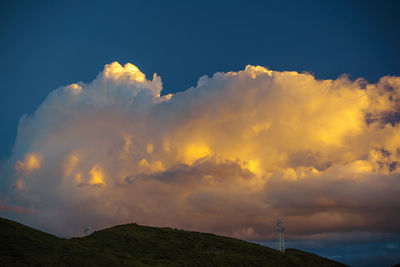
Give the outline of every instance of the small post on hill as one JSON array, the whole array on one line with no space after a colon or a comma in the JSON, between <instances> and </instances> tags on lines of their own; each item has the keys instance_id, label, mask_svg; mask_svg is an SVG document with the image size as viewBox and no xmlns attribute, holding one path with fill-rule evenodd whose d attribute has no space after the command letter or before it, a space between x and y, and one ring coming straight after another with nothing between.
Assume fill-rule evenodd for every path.
<instances>
[{"instance_id":1,"label":"small post on hill","mask_svg":"<svg viewBox=\"0 0 400 267\"><path fill-rule=\"evenodd\" d=\"M84 231L84 235L87 236L91 234L92 232L92 230L90 226L86 226L88 227L85 227Z\"/></svg>"}]
</instances>

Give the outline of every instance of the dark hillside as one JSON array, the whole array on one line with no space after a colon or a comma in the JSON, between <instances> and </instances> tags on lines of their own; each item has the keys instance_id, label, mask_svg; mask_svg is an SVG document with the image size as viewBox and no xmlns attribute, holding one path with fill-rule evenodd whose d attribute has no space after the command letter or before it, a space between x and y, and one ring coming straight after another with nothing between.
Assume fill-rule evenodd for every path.
<instances>
[{"instance_id":1,"label":"dark hillside","mask_svg":"<svg viewBox=\"0 0 400 267\"><path fill-rule=\"evenodd\" d=\"M117 226L93 233L89 236L82 238L62 239L5 219L0 219L0 266L7 266L311 266L346 266L336 262L316 255L293 249L288 249L286 255L282 256L279 251L263 246L231 238L210 234L186 231L167 228L157 228L130 224Z\"/></svg>"}]
</instances>

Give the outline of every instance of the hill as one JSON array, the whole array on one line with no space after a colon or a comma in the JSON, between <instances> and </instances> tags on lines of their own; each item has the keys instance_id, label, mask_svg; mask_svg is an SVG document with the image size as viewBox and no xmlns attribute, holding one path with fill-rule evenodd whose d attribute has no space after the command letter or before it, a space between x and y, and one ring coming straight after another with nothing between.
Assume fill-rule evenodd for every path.
<instances>
[{"instance_id":1,"label":"hill","mask_svg":"<svg viewBox=\"0 0 400 267\"><path fill-rule=\"evenodd\" d=\"M320 256L289 248L284 256L278 251L270 248L236 239L204 233L186 231L168 228L158 228L129 224L116 226L96 232L88 236L81 238L64 239L39 231L9 220L0 218L0 266L292 266L346 266Z\"/></svg>"}]
</instances>

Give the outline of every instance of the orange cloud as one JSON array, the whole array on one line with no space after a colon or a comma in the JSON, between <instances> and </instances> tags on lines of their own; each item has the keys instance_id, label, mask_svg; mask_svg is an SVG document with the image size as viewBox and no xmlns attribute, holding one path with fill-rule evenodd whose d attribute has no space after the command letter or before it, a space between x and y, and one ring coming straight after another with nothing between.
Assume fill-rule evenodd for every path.
<instances>
[{"instance_id":1,"label":"orange cloud","mask_svg":"<svg viewBox=\"0 0 400 267\"><path fill-rule=\"evenodd\" d=\"M288 233L291 237L357 230L374 232L399 231L400 220L397 196L400 192L400 118L400 77L384 77L374 85L360 79L353 81L344 76L334 80L319 80L307 73L273 71L260 66L247 66L243 71L222 73L201 77L197 85L183 92L161 97L162 81L156 74L151 81L135 66L129 63L123 66L115 62L105 66L104 70L90 84L78 83L53 91L32 116L22 118L13 155L9 159L10 165L15 167L16 175L10 178L10 184L25 189L9 194L10 199L39 208L35 218L66 236L81 232L82 225L92 225L96 228L132 221L146 224L207 231L249 239L264 239L272 236L275 219L285 217ZM72 218L67 223L58 218Z\"/></svg>"},{"instance_id":2,"label":"orange cloud","mask_svg":"<svg viewBox=\"0 0 400 267\"><path fill-rule=\"evenodd\" d=\"M30 173L40 168L41 164L42 157L40 154L36 153L26 153L24 157L23 161L18 160L14 167L17 171L26 173Z\"/></svg>"},{"instance_id":3,"label":"orange cloud","mask_svg":"<svg viewBox=\"0 0 400 267\"><path fill-rule=\"evenodd\" d=\"M89 174L91 178L89 182L89 184L94 185L105 185L104 178L104 174L102 168L96 165L89 171Z\"/></svg>"}]
</instances>

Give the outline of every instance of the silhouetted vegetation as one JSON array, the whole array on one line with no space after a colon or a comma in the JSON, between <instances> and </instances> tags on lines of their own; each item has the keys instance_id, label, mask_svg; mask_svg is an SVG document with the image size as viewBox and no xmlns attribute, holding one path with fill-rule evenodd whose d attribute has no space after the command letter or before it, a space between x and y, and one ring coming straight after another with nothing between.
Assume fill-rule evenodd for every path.
<instances>
[{"instance_id":1,"label":"silhouetted vegetation","mask_svg":"<svg viewBox=\"0 0 400 267\"><path fill-rule=\"evenodd\" d=\"M0 266L292 266L346 266L319 256L294 249L288 249L284 256L278 251L267 247L231 238L204 233L186 231L168 228L157 228L130 224L117 226L93 233L88 236L81 238L64 239L44 233L9 220L0 218Z\"/></svg>"}]
</instances>

